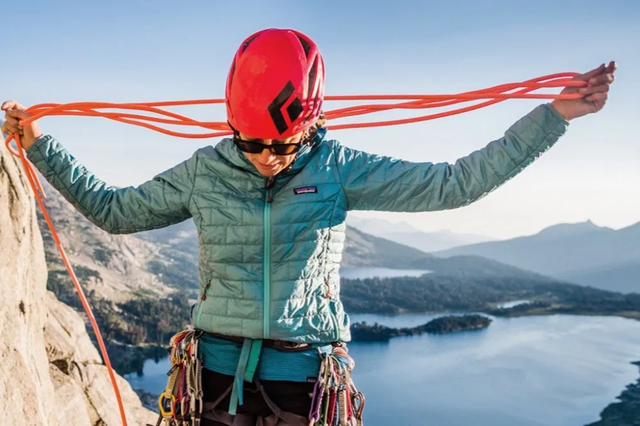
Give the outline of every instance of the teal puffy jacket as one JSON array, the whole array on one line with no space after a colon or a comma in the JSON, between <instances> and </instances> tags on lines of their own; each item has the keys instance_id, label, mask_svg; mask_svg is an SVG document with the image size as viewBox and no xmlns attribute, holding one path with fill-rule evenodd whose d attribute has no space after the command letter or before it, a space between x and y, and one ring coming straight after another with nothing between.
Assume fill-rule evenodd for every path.
<instances>
[{"instance_id":1,"label":"teal puffy jacket","mask_svg":"<svg viewBox=\"0 0 640 426\"><path fill-rule=\"evenodd\" d=\"M503 137L452 164L445 163L411 162L366 153L347 148L336 141L325 139L325 131L319 132L314 144L303 147L291 169L269 184L229 139L198 150L192 157L137 187L114 188L95 177L51 136L43 136L28 150L28 157L52 185L88 219L109 233L132 233L164 227L192 218L198 230L200 251L199 274L201 296L193 312L193 325L205 331L257 339L274 339L312 343L350 340L349 320L340 301L339 268L345 237L345 219L349 210L373 210L403 212L420 212L458 208L477 200L514 176L554 144L565 131L568 124L549 104L539 106L508 129Z\"/></svg>"}]
</instances>

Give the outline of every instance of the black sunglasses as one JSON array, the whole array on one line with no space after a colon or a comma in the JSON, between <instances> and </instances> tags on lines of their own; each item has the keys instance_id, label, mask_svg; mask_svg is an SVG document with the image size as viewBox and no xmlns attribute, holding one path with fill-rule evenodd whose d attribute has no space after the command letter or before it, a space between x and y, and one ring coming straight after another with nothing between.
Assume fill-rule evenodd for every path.
<instances>
[{"instance_id":1,"label":"black sunglasses","mask_svg":"<svg viewBox=\"0 0 640 426\"><path fill-rule=\"evenodd\" d=\"M235 144L241 151L253 154L258 154L262 153L264 149L269 149L274 155L290 155L298 152L303 142L284 144L277 144L267 145L259 142L243 140L234 135L233 140Z\"/></svg>"}]
</instances>

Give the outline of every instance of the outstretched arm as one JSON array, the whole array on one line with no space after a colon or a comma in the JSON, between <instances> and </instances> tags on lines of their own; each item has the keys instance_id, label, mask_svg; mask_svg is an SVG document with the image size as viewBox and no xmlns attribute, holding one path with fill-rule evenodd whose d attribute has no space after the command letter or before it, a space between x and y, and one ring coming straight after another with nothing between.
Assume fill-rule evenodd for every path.
<instances>
[{"instance_id":1,"label":"outstretched arm","mask_svg":"<svg viewBox=\"0 0 640 426\"><path fill-rule=\"evenodd\" d=\"M503 137L490 143L484 148L459 159L453 164L447 163L411 162L388 157L369 154L344 147L338 147L337 160L349 210L375 210L405 212L433 211L459 208L478 200L516 175L556 142L564 132L568 123L547 104L537 108L514 124Z\"/></svg>"},{"instance_id":2,"label":"outstretched arm","mask_svg":"<svg viewBox=\"0 0 640 426\"><path fill-rule=\"evenodd\" d=\"M185 161L136 187L116 188L108 185L98 178L79 162L53 137L46 135L38 138L27 152L27 157L50 183L81 213L90 221L107 232L114 234L132 233L164 227L183 221L191 217L190 208L190 200L197 164L197 154Z\"/></svg>"},{"instance_id":3,"label":"outstretched arm","mask_svg":"<svg viewBox=\"0 0 640 426\"><path fill-rule=\"evenodd\" d=\"M539 106L511 126L500 139L495 140L483 148L459 159L454 163L418 163L369 154L337 145L335 149L336 162L350 210L377 210L410 212L443 210L463 207L483 197L515 176L556 143L566 130L569 120L600 110L604 105L616 65L612 63L607 67L602 66L577 78L588 82L590 86L583 88L566 88L563 93L581 92L585 97L581 99L556 101Z\"/></svg>"},{"instance_id":4,"label":"outstretched arm","mask_svg":"<svg viewBox=\"0 0 640 426\"><path fill-rule=\"evenodd\" d=\"M59 142L49 135L43 135L35 121L23 127L20 122L30 117L25 107L14 101L5 101L0 108L5 112L6 121L2 125L3 134L20 134L20 142L30 160L54 188L90 221L102 229L113 234L131 233L163 227L191 218L189 206L197 164L197 152L188 160L158 175L137 187L117 188L109 186L93 174L70 154Z\"/></svg>"}]
</instances>

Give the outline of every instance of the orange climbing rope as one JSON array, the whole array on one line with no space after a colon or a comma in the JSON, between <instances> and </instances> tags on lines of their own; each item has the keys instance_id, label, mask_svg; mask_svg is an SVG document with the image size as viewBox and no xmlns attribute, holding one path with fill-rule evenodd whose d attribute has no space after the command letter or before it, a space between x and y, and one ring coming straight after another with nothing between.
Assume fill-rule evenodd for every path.
<instances>
[{"instance_id":1,"label":"orange climbing rope","mask_svg":"<svg viewBox=\"0 0 640 426\"><path fill-rule=\"evenodd\" d=\"M557 73L517 83L504 84L480 90L451 95L374 95L326 96L325 101L403 101L396 103L361 105L326 111L325 116L329 122L340 118L351 117L395 109L416 109L439 108L476 100L484 100L476 104L438 113L404 119L333 125L325 126L333 130L397 125L419 122L458 114L474 110L513 98L528 99L580 99L582 94L537 94L529 93L539 89L563 87L586 87L587 82L573 79L578 73ZM101 117L124 123L145 127L168 135L185 138L212 138L226 136L232 133L226 122L203 122L191 119L182 115L161 109L165 107L194 105L223 104L225 99L205 99L199 100L133 103L115 103L83 102L63 104L48 103L35 105L26 110L32 117L21 122L22 127L45 116L78 116ZM94 316L52 223L43 201L46 196L33 168L27 159L21 146L19 135L15 134L7 137L6 144L9 151L20 158L30 184L62 258L93 328L102 356L107 367L117 400L123 425L127 425L123 404L112 367L99 329ZM215 132L205 133L186 133L169 130L158 126L158 124L200 127ZM102 111L116 109L134 111L130 113ZM16 150L10 144L14 139L16 143ZM155 114L158 116L143 115L139 112Z\"/></svg>"}]
</instances>

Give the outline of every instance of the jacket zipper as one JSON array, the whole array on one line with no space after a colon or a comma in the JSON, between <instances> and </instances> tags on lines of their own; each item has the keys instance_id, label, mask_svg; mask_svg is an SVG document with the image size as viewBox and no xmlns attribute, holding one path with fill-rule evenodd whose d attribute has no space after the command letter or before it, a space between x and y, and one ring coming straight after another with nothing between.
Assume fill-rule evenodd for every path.
<instances>
[{"instance_id":1,"label":"jacket zipper","mask_svg":"<svg viewBox=\"0 0 640 426\"><path fill-rule=\"evenodd\" d=\"M204 300L206 299L206 295L209 288L211 284L211 279L209 279L206 284L203 292L201 296L200 300Z\"/></svg>"},{"instance_id":2,"label":"jacket zipper","mask_svg":"<svg viewBox=\"0 0 640 426\"><path fill-rule=\"evenodd\" d=\"M270 287L271 283L271 270L270 272L271 261L270 257L271 253L271 226L270 222L272 198L272 189L275 183L275 179L267 178L264 211L264 259L263 263L264 279L263 308L263 338L268 340L270 333L270 299L271 291Z\"/></svg>"}]
</instances>

